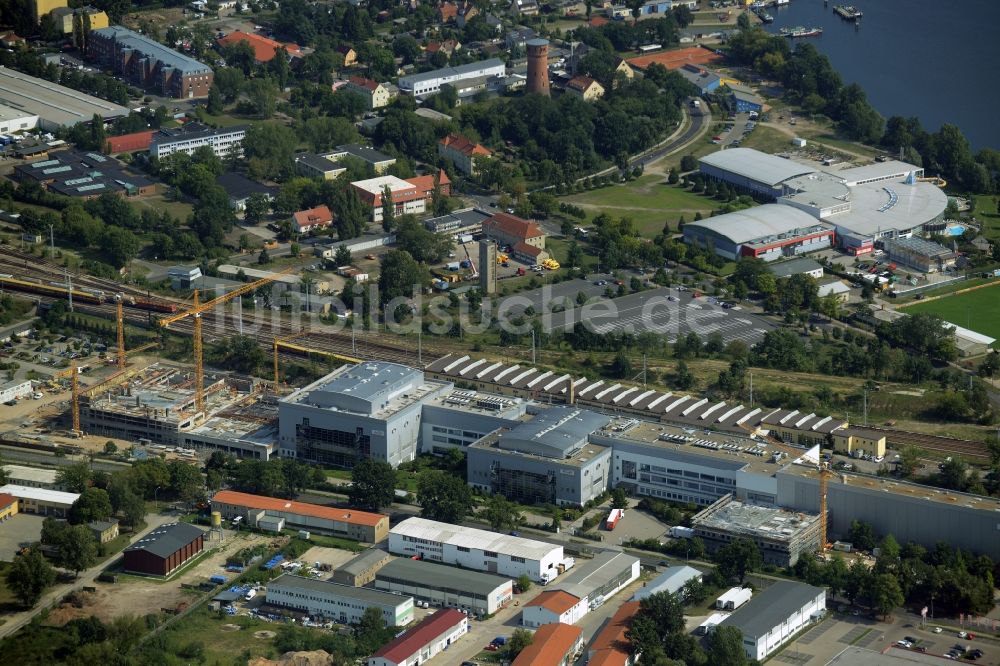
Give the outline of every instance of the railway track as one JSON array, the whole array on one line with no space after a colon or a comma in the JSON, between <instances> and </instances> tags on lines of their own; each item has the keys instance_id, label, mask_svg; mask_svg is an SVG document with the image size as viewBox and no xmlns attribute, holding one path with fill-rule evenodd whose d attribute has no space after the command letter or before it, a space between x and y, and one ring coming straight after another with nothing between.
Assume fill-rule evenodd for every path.
<instances>
[{"instance_id":1,"label":"railway track","mask_svg":"<svg viewBox=\"0 0 1000 666\"><path fill-rule=\"evenodd\" d=\"M887 439L887 444L895 449L908 445L917 447L926 451L958 456L975 461L986 461L989 457L988 449L986 443L943 436L916 433L888 428L869 427L868 429L884 433Z\"/></svg>"}]
</instances>

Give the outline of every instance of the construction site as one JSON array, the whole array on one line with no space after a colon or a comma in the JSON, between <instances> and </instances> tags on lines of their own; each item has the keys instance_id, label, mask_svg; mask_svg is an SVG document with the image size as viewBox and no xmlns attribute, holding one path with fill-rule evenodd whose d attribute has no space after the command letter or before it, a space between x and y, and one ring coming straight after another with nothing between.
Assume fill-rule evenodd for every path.
<instances>
[{"instance_id":1,"label":"construction site","mask_svg":"<svg viewBox=\"0 0 1000 666\"><path fill-rule=\"evenodd\" d=\"M157 363L146 367L124 382L98 391L89 390L80 397L80 427L85 434L169 447L180 447L182 454L198 448L218 449L241 456L267 459L271 454L276 433L277 408L274 395L265 395L263 382L250 377L219 373L208 373L202 380L202 409L197 409L198 395L195 373L187 369Z\"/></svg>"}]
</instances>

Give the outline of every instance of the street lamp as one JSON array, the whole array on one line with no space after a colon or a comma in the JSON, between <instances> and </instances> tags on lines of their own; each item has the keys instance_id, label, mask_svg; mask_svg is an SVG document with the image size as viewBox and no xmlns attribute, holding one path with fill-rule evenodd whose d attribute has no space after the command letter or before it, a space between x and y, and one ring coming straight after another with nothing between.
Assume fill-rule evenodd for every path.
<instances>
[{"instance_id":1,"label":"street lamp","mask_svg":"<svg viewBox=\"0 0 1000 666\"><path fill-rule=\"evenodd\" d=\"M161 489L161 486L157 486L154 490L154 506L157 511L158 511L158 503L157 494L159 489Z\"/></svg>"}]
</instances>

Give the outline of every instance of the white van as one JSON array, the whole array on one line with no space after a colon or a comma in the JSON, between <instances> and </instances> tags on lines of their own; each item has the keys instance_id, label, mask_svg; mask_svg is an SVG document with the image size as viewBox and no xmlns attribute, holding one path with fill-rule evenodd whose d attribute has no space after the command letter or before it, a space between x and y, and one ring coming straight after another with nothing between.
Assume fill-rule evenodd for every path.
<instances>
[{"instance_id":1,"label":"white van","mask_svg":"<svg viewBox=\"0 0 1000 666\"><path fill-rule=\"evenodd\" d=\"M257 592L255 589L251 589L246 593L245 597L246 601L250 601L251 600L256 596Z\"/></svg>"}]
</instances>

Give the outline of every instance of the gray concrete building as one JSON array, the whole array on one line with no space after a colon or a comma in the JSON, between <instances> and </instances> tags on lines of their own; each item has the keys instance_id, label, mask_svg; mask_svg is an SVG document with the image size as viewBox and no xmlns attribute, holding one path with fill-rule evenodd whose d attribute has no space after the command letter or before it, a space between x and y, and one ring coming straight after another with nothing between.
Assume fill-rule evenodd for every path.
<instances>
[{"instance_id":1,"label":"gray concrete building","mask_svg":"<svg viewBox=\"0 0 1000 666\"><path fill-rule=\"evenodd\" d=\"M381 568L375 575L375 589L412 597L419 601L425 601L434 606L451 607L482 615L495 613L513 598L513 584L511 579L488 573L466 570L426 561L401 558L392 561Z\"/></svg>"},{"instance_id":2,"label":"gray concrete building","mask_svg":"<svg viewBox=\"0 0 1000 666\"><path fill-rule=\"evenodd\" d=\"M344 468L351 468L355 461L369 457L388 462L394 467L416 457L422 417L422 401L449 390L447 384L425 380L422 371L391 363L369 362L343 367L282 399L279 404L279 448L282 456Z\"/></svg>"},{"instance_id":3,"label":"gray concrete building","mask_svg":"<svg viewBox=\"0 0 1000 666\"><path fill-rule=\"evenodd\" d=\"M587 599L589 608L594 609L602 605L605 601L638 578L640 574L640 559L622 552L604 551L587 560L576 559L576 564L557 583L550 585L550 589L562 590L580 599Z\"/></svg>"},{"instance_id":4,"label":"gray concrete building","mask_svg":"<svg viewBox=\"0 0 1000 666\"><path fill-rule=\"evenodd\" d=\"M610 478L611 448L589 442L590 434L607 426L610 418L586 410L564 406L545 409L530 421L510 428L501 428L467 448L468 483L484 492L498 493L512 500L530 503L551 503L561 505L581 505L605 491Z\"/></svg>"},{"instance_id":5,"label":"gray concrete building","mask_svg":"<svg viewBox=\"0 0 1000 666\"><path fill-rule=\"evenodd\" d=\"M741 500L772 507L777 501L777 487L773 476L781 467L783 458L768 449L766 445L748 438L720 432L706 432L659 423L641 422L631 419L620 419L609 429L591 437L591 442L613 448L615 453L611 481L611 487L623 486L634 495L706 506L731 493Z\"/></svg>"},{"instance_id":6,"label":"gray concrete building","mask_svg":"<svg viewBox=\"0 0 1000 666\"><path fill-rule=\"evenodd\" d=\"M828 540L847 538L852 520L863 520L871 524L877 535L892 534L899 543L914 542L929 548L942 541L967 552L986 555L995 560L1000 559L1000 500L881 477L856 474L841 474L830 479L828 494ZM805 466L788 465L776 474L779 504L795 511L819 512L819 480L817 471Z\"/></svg>"},{"instance_id":7,"label":"gray concrete building","mask_svg":"<svg viewBox=\"0 0 1000 666\"><path fill-rule=\"evenodd\" d=\"M748 539L756 544L765 563L784 567L795 565L803 552L816 552L820 547L820 517L816 515L742 503L727 495L692 517L691 523L695 536L703 540L709 552L713 552L738 539Z\"/></svg>"},{"instance_id":8,"label":"gray concrete building","mask_svg":"<svg viewBox=\"0 0 1000 666\"><path fill-rule=\"evenodd\" d=\"M288 574L283 574L267 584L266 603L332 619L341 623L358 623L368 608L376 608L381 612L387 626L405 626L414 619L413 598L360 587L355 587Z\"/></svg>"},{"instance_id":9,"label":"gray concrete building","mask_svg":"<svg viewBox=\"0 0 1000 666\"><path fill-rule=\"evenodd\" d=\"M340 584L359 587L367 585L375 580L376 574L380 569L393 560L392 556L386 551L376 548L372 548L364 551L341 566L333 574L329 580Z\"/></svg>"},{"instance_id":10,"label":"gray concrete building","mask_svg":"<svg viewBox=\"0 0 1000 666\"><path fill-rule=\"evenodd\" d=\"M463 450L499 428L510 427L526 415L526 401L518 398L480 393L473 390L457 389L437 395L424 402L420 452L440 454L454 448Z\"/></svg>"}]
</instances>

